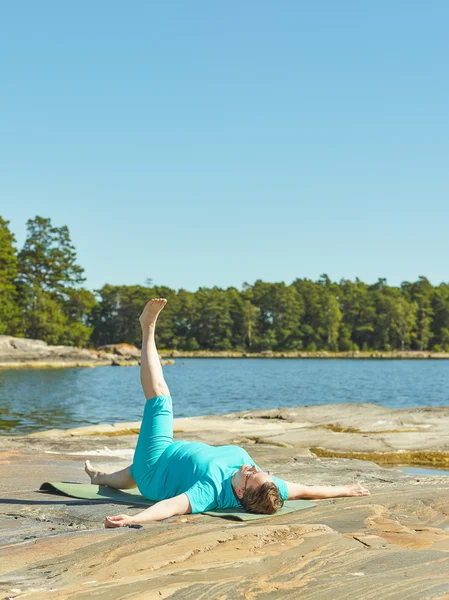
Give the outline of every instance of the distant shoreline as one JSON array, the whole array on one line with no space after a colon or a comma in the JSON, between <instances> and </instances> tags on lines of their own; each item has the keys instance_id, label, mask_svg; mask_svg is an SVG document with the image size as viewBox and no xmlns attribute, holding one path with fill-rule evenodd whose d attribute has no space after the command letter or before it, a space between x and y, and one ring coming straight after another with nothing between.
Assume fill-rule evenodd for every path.
<instances>
[{"instance_id":1,"label":"distant shoreline","mask_svg":"<svg viewBox=\"0 0 449 600\"><path fill-rule=\"evenodd\" d=\"M36 340L2 335L0 339L0 370L9 369L52 369L82 367L113 366L140 366L140 349L127 343L112 344L95 349L78 348L70 346L52 346L40 340ZM275 351L267 350L259 352L255 352L224 350L220 351L205 350L183 351L172 349L159 350L162 365L172 364L177 360L202 358L207 359L332 359L369 360L434 360L449 359L449 352L417 351L342 351L338 352L297 350L293 351Z\"/></svg>"},{"instance_id":2,"label":"distant shoreline","mask_svg":"<svg viewBox=\"0 0 449 600\"><path fill-rule=\"evenodd\" d=\"M191 352L171 351L161 351L160 355L162 364L175 364L177 359L301 359L310 359L339 360L343 359L356 360L449 360L449 353L435 352L406 351L402 352L330 352L326 351L308 352L269 352L251 353L227 351L195 351ZM107 367L113 366L124 367L140 366L139 359L109 361L93 360L85 361L74 358L73 360L69 358L53 360L28 360L22 361L0 361L0 370L82 368Z\"/></svg>"},{"instance_id":3,"label":"distant shoreline","mask_svg":"<svg viewBox=\"0 0 449 600\"><path fill-rule=\"evenodd\" d=\"M285 351L281 352L269 351L254 353L231 351L178 351L164 350L159 352L162 359L204 358L250 358L279 359L283 358L296 359L386 359L449 359L449 352L411 351L343 351L339 352L321 351L310 352L304 351Z\"/></svg>"}]
</instances>

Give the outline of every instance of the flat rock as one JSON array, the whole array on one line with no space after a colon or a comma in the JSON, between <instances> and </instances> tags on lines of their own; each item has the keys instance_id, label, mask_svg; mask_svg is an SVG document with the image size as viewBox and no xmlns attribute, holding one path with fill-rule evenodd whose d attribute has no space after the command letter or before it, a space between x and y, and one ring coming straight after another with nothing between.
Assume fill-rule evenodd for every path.
<instances>
[{"instance_id":1,"label":"flat rock","mask_svg":"<svg viewBox=\"0 0 449 600\"><path fill-rule=\"evenodd\" d=\"M41 340L18 338L10 336L0 335L0 368L52 368L75 367L118 366L138 366L140 362L140 349L128 344L115 344L102 347L96 350L88 349L82 349L70 346L49 345ZM161 359L161 365L174 364L174 359Z\"/></svg>"},{"instance_id":2,"label":"flat rock","mask_svg":"<svg viewBox=\"0 0 449 600\"><path fill-rule=\"evenodd\" d=\"M118 355L122 357L140 358L141 353L139 349L133 345L124 343L118 344L112 344L101 346L97 349L108 353Z\"/></svg>"},{"instance_id":3,"label":"flat rock","mask_svg":"<svg viewBox=\"0 0 449 600\"><path fill-rule=\"evenodd\" d=\"M91 455L98 468L113 470L128 465L138 436L129 432L136 424L121 424L84 429L85 435L62 432L35 437L23 436L1 438L0 462L2 471L0 518L1 559L0 580L1 598L61 599L178 599L303 598L312 600L359 598L414 599L447 597L449 593L449 497L447 477L410 475L397 468L385 468L374 462L355 458L317 457L314 446L327 447L352 452L358 439L358 450L366 450L379 434L390 452L401 453L401 442L418 451L433 447L432 435L440 437L441 447L447 447L449 409L396 411L368 405L342 405L322 407L289 409L175 420L175 437L217 443L238 442L246 448L257 463L285 479L311 484L338 484L357 480L371 489L371 496L317 501L315 508L253 522L237 522L201 515L192 515L134 529L103 529L104 515L139 512L137 507L89 502L37 491L43 481L57 480L86 482L82 461ZM128 434L103 436L111 428ZM328 427L350 429L359 431L334 431Z\"/></svg>"},{"instance_id":4,"label":"flat rock","mask_svg":"<svg viewBox=\"0 0 449 600\"><path fill-rule=\"evenodd\" d=\"M95 366L111 364L111 359L94 350L82 349L69 346L61 346L49 345L41 340L25 339L2 335L0 337L0 367L21 367L66 366L68 363L71 366Z\"/></svg>"},{"instance_id":5,"label":"flat rock","mask_svg":"<svg viewBox=\"0 0 449 600\"><path fill-rule=\"evenodd\" d=\"M174 432L187 440L194 437L203 441L219 444L238 442L253 444L267 444L275 446L307 449L316 448L324 452L352 454L363 453L368 454L429 453L429 459L421 457L421 464L433 464L439 461L449 466L449 407L402 409L393 409L370 404L347 404L285 408L199 417L174 419ZM109 425L96 425L65 430L53 430L36 433L33 437L68 437L102 435L115 436L136 433L140 430L140 422L126 422Z\"/></svg>"}]
</instances>

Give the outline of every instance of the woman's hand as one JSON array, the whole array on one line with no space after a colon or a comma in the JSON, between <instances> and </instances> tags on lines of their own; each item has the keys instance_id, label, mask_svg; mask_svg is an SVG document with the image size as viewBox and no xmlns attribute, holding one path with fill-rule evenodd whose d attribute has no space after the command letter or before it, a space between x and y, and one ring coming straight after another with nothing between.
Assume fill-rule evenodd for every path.
<instances>
[{"instance_id":1,"label":"woman's hand","mask_svg":"<svg viewBox=\"0 0 449 600\"><path fill-rule=\"evenodd\" d=\"M132 525L137 526L150 523L149 524L178 515L190 514L192 511L187 495L184 493L173 498L164 500L156 503L143 511L131 517L123 514L105 518L105 528L112 528L128 526Z\"/></svg>"},{"instance_id":2,"label":"woman's hand","mask_svg":"<svg viewBox=\"0 0 449 600\"><path fill-rule=\"evenodd\" d=\"M106 516L105 521L105 528L112 528L123 527L135 523L130 516L123 514L115 516Z\"/></svg>"}]
</instances>

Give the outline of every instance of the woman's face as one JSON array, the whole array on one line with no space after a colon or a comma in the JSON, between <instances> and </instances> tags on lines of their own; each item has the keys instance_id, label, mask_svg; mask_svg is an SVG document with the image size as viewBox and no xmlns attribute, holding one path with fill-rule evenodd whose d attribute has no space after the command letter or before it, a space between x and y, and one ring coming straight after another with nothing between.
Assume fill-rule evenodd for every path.
<instances>
[{"instance_id":1,"label":"woman's face","mask_svg":"<svg viewBox=\"0 0 449 600\"><path fill-rule=\"evenodd\" d=\"M273 480L269 473L258 469L254 466L250 466L245 464L240 467L240 469L233 474L233 485L236 493L239 498L242 498L246 489L256 489L267 482L273 482Z\"/></svg>"}]
</instances>

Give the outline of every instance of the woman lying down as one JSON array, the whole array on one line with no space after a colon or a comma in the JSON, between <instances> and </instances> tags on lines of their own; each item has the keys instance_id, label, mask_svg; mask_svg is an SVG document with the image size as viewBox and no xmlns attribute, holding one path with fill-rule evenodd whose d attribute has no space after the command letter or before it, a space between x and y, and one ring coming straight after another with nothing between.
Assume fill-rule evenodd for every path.
<instances>
[{"instance_id":1,"label":"woman lying down","mask_svg":"<svg viewBox=\"0 0 449 600\"><path fill-rule=\"evenodd\" d=\"M87 460L86 471L91 479L91 483L119 489L129 489L137 487L144 497L157 503L133 516L123 514L105 517L105 527L119 527L144 524L178 515L203 512L217 508L241 508L250 513L274 514L282 507L285 500L304 499L315 499L369 495L369 491L358 483L341 486L308 486L284 481L259 468L244 449L233 445L213 447L200 442L174 441L172 402L163 374L155 342L155 330L157 318L167 301L163 299L153 299L148 302L139 318L143 333L140 377L146 401L142 423L132 465L122 470L109 474L98 471Z\"/></svg>"}]
</instances>

